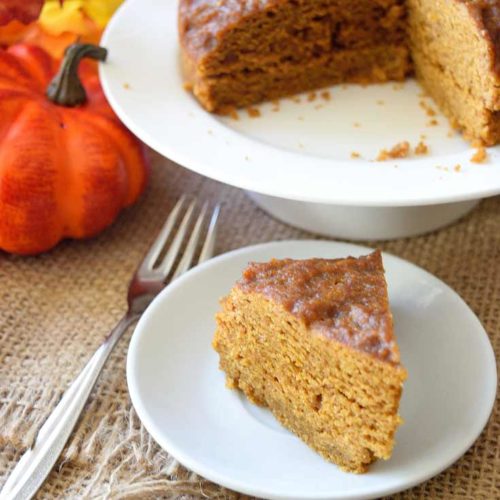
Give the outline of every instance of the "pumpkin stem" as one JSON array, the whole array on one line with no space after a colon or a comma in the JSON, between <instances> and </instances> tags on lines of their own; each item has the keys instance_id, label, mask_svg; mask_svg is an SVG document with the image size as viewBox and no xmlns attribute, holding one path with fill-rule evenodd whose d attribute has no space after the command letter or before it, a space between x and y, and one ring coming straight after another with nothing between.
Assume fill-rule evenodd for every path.
<instances>
[{"instance_id":1,"label":"pumpkin stem","mask_svg":"<svg viewBox=\"0 0 500 500\"><path fill-rule=\"evenodd\" d=\"M87 57L101 61L105 61L107 56L107 49L96 45L90 44L75 43L67 47L64 57L58 72L49 85L46 92L47 97L53 102L59 105L70 107L78 106L85 103L87 99L86 93L78 75L78 67L81 59Z\"/></svg>"}]
</instances>

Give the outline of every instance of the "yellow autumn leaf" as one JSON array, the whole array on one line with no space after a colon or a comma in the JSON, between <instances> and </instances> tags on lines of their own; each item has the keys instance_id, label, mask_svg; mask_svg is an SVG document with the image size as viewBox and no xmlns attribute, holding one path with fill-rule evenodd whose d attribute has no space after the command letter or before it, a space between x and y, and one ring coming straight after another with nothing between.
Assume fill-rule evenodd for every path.
<instances>
[{"instance_id":1,"label":"yellow autumn leaf","mask_svg":"<svg viewBox=\"0 0 500 500\"><path fill-rule=\"evenodd\" d=\"M124 0L87 0L83 1L84 5L84 9L88 16L96 22L101 28L105 27L105 26L113 14L119 6Z\"/></svg>"},{"instance_id":2,"label":"yellow autumn leaf","mask_svg":"<svg viewBox=\"0 0 500 500\"><path fill-rule=\"evenodd\" d=\"M88 31L88 19L91 19L98 27L103 28L106 24L116 9L124 0L66 0L62 3L58 0L46 0L43 6L39 19L39 23L44 30L49 34L58 35L65 32L70 32L83 35Z\"/></svg>"},{"instance_id":3,"label":"yellow autumn leaf","mask_svg":"<svg viewBox=\"0 0 500 500\"><path fill-rule=\"evenodd\" d=\"M71 32L81 34L84 27L82 6L85 0L67 0L61 5L59 0L47 0L44 4L38 21L41 27L48 33L54 35L58 35L65 32Z\"/></svg>"}]
</instances>

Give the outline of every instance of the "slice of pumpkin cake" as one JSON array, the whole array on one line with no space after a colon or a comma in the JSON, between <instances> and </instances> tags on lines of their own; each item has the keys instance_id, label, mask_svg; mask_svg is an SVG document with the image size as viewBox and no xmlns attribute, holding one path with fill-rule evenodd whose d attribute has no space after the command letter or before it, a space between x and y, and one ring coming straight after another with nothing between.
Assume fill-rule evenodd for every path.
<instances>
[{"instance_id":1,"label":"slice of pumpkin cake","mask_svg":"<svg viewBox=\"0 0 500 500\"><path fill-rule=\"evenodd\" d=\"M268 407L280 422L328 460L337 464L346 471L362 473L377 458L388 459L392 453L395 432L401 422L398 412L403 382L407 375L400 363L399 351L394 337L381 254L377 252L358 258L293 260L289 259L250 264L229 294L221 301L222 309L216 316L217 324L213 345L220 356L220 368L226 372L227 386L241 390L254 403Z\"/></svg>"}]
</instances>

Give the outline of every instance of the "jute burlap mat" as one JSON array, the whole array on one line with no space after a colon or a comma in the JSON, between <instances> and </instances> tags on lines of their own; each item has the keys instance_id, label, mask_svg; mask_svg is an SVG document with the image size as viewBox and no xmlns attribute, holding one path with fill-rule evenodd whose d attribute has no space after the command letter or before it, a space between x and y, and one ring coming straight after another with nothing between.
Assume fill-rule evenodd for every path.
<instances>
[{"instance_id":1,"label":"jute burlap mat","mask_svg":"<svg viewBox=\"0 0 500 500\"><path fill-rule=\"evenodd\" d=\"M57 402L68 383L74 378L125 309L125 294L131 273L178 197L183 193L197 194L198 198L225 202L217 243L218 253L250 244L278 239L315 237L273 220L254 205L242 191L202 178L153 154L153 168L149 190L138 205L126 211L111 228L98 238L83 242L64 242L52 252L36 258L22 258L0 254L0 485L23 450L32 442L37 430ZM239 498L235 494L209 482L184 469L156 445L141 425L130 404L125 379L125 360L130 330L112 355L77 428L58 465L42 488L38 498L133 498ZM416 263L450 284L477 313L489 333L496 353L500 353L500 201L498 197L483 202L472 214L453 226L429 235L379 244L383 249ZM454 465L433 480L393 498L417 499L499 499L500 477L500 418L497 404L487 427L473 447Z\"/></svg>"}]
</instances>

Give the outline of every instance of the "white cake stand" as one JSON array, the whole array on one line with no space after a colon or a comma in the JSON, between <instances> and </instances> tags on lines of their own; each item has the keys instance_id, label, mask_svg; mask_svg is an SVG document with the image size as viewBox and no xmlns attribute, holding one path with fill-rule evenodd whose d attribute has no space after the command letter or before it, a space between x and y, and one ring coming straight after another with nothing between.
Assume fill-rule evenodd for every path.
<instances>
[{"instance_id":1,"label":"white cake stand","mask_svg":"<svg viewBox=\"0 0 500 500\"><path fill-rule=\"evenodd\" d=\"M101 43L110 50L108 61L100 66L100 74L106 96L120 118L144 142L160 153L183 166L208 177L247 190L254 201L272 215L290 224L329 236L358 240L396 238L421 234L449 224L466 214L483 198L500 193L500 147L489 148L487 161L480 164L470 162L475 150L450 129L447 120L439 114L429 116L437 109L430 99L424 97L417 83L332 87L327 94L307 94L298 98L282 100L278 106L270 103L259 106L260 117L252 118L244 111L239 113L239 119L223 118L206 113L182 86L176 25L177 3L154 0L129 0L118 11L107 27ZM375 161L381 149L388 148L406 140L412 145L409 157L381 162ZM413 148L421 141L430 148L427 155L416 155Z\"/></svg>"}]
</instances>

